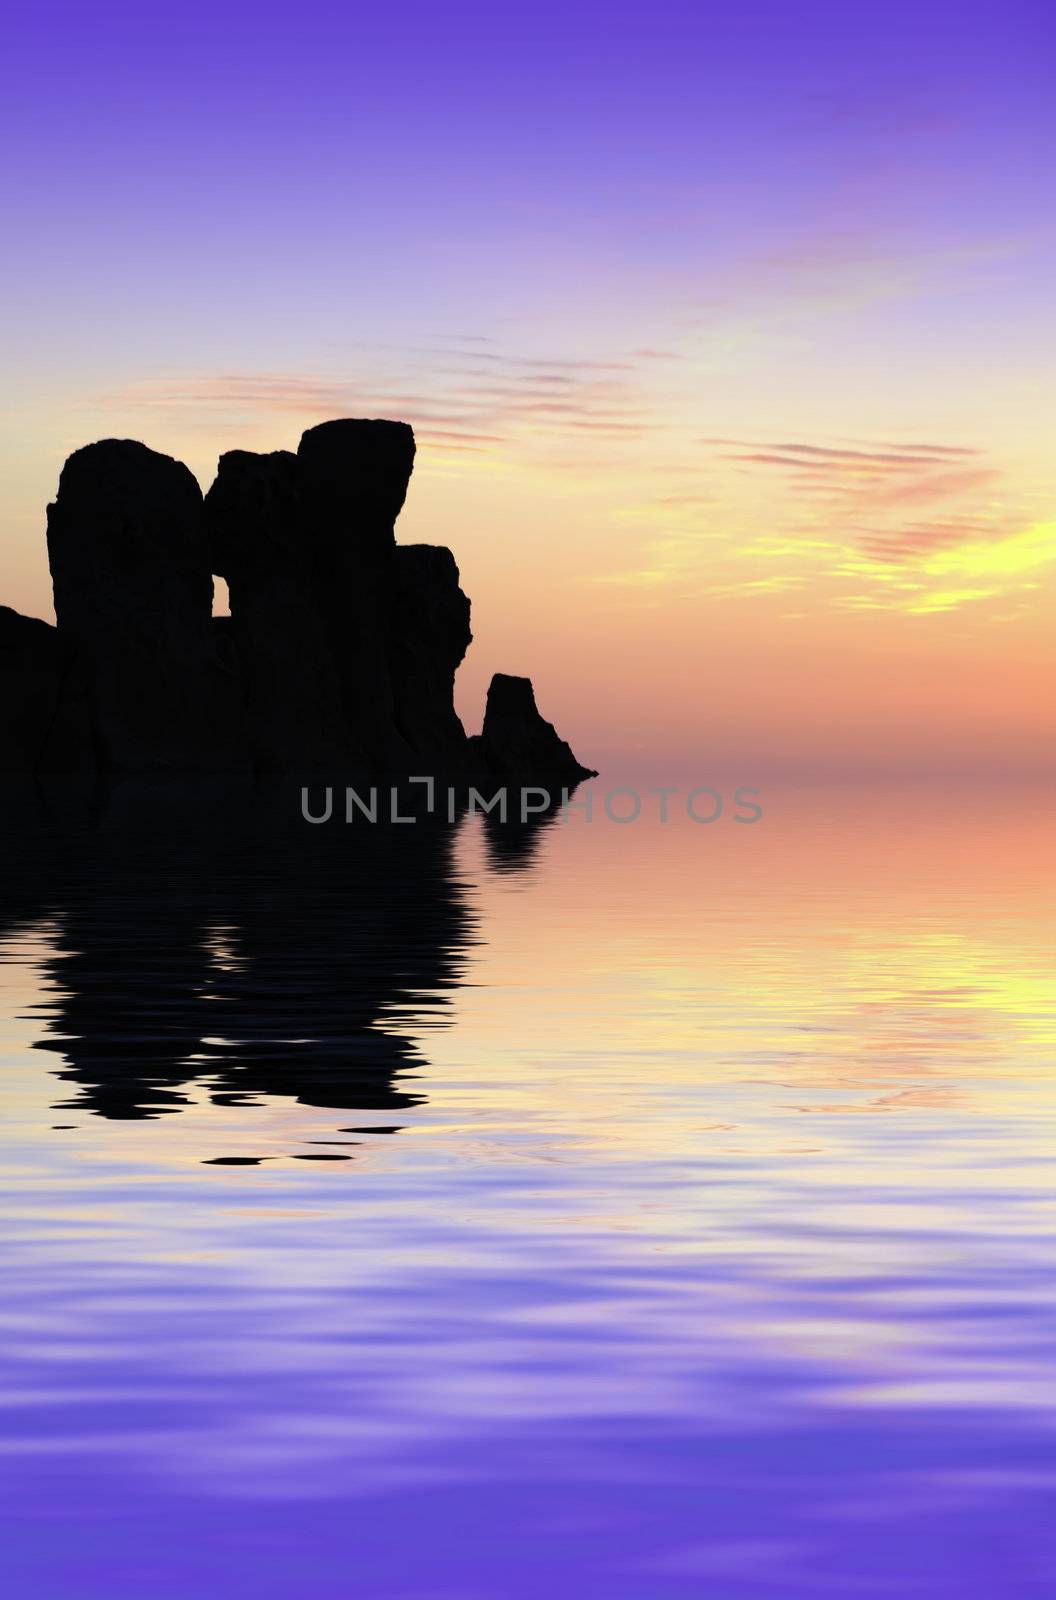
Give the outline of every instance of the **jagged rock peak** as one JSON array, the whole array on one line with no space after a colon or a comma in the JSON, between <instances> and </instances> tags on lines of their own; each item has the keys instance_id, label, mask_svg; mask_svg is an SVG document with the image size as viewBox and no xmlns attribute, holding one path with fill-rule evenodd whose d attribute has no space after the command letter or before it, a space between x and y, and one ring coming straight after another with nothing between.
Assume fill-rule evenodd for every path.
<instances>
[{"instance_id":1,"label":"jagged rock peak","mask_svg":"<svg viewBox=\"0 0 1056 1600\"><path fill-rule=\"evenodd\" d=\"M582 765L551 723L547 722L538 710L530 678L496 673L489 686L482 733L471 741L484 769L491 773L520 778L554 779L570 785L596 775L595 771Z\"/></svg>"}]
</instances>

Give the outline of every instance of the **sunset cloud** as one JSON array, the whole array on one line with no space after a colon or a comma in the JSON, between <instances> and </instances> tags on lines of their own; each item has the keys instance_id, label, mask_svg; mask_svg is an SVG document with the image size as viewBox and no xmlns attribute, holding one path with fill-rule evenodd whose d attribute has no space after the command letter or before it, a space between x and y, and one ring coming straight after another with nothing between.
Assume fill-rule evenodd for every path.
<instances>
[{"instance_id":1,"label":"sunset cloud","mask_svg":"<svg viewBox=\"0 0 1056 1600\"><path fill-rule=\"evenodd\" d=\"M340 415L386 415L412 422L421 443L477 449L515 448L519 440L560 440L572 436L603 442L645 435L652 425L632 380L635 371L656 355L610 360L528 357L488 350L421 350L414 371L384 374L382 361L364 363L373 374L368 380L298 373L237 371L225 373L168 374L107 393L102 399L109 409L145 408L182 421L206 413L214 430L222 417L231 421L288 416L299 430L307 422Z\"/></svg>"}]
</instances>

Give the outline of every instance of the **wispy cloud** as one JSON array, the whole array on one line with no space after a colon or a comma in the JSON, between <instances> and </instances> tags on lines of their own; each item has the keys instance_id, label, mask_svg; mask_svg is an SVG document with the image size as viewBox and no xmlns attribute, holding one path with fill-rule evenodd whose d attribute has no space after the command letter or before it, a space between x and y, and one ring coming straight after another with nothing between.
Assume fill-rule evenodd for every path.
<instances>
[{"instance_id":1,"label":"wispy cloud","mask_svg":"<svg viewBox=\"0 0 1056 1600\"><path fill-rule=\"evenodd\" d=\"M323 374L246 371L165 374L103 396L110 409L146 408L193 426L201 415L215 432L222 418L227 427L258 427L262 418L289 417L294 435L310 421L342 415L387 415L412 422L421 444L482 450L510 449L527 441L537 446L571 437L607 442L646 436L654 424L635 382L635 373L661 358L661 352L644 350L618 359L531 357L478 347L465 342L449 347L429 347L415 352L386 352L368 364L374 374L369 381Z\"/></svg>"},{"instance_id":2,"label":"wispy cloud","mask_svg":"<svg viewBox=\"0 0 1056 1600\"><path fill-rule=\"evenodd\" d=\"M923 602L941 573L967 571L972 550L971 567L995 573L995 592L1005 592L1018 581L1009 557L1010 541L1023 538L1015 532L1016 512L1008 503L1003 471L976 447L957 443L878 443L783 439L710 438L704 441L717 461L743 474L781 475L792 501L800 504L809 518L805 527L830 534L841 551L835 575L868 582L869 592L839 595L837 603L862 608L900 607L913 612L948 610L991 593L976 586L943 586L940 599Z\"/></svg>"},{"instance_id":3,"label":"wispy cloud","mask_svg":"<svg viewBox=\"0 0 1056 1600\"><path fill-rule=\"evenodd\" d=\"M607 576L607 581L643 588L655 596L665 585L685 593L756 596L809 587L819 604L854 610L934 614L1024 592L1056 558L1052 527L1031 517L1027 505L1015 496L1004 468L973 445L956 442L801 440L785 435L756 438L711 435L697 441L705 450L700 486L685 483L629 509L629 517L657 526L637 565ZM755 531L762 516L772 521L768 531Z\"/></svg>"},{"instance_id":4,"label":"wispy cloud","mask_svg":"<svg viewBox=\"0 0 1056 1600\"><path fill-rule=\"evenodd\" d=\"M1022 593L1056 557L1047 524L1016 493L1007 469L972 442L909 438L797 437L791 430L703 435L650 388L648 375L669 353L645 347L598 357L536 356L461 339L409 351L379 348L361 359L370 381L353 374L242 371L164 374L108 397L115 410L153 410L185 428L207 428L212 437L269 448L292 443L310 422L339 415L385 415L409 420L431 460L488 459L501 470L516 460L557 468L592 494L617 471L625 498L608 513L617 525L642 529L642 542L629 560L627 539L613 541L624 562L598 575L658 605L672 594L765 596L808 589L819 606L929 614Z\"/></svg>"},{"instance_id":5,"label":"wispy cloud","mask_svg":"<svg viewBox=\"0 0 1056 1600\"><path fill-rule=\"evenodd\" d=\"M878 562L901 564L922 559L939 550L975 539L983 540L993 537L995 530L981 521L964 518L955 520L913 523L893 528L865 528L849 530L856 536L859 547L866 556Z\"/></svg>"},{"instance_id":6,"label":"wispy cloud","mask_svg":"<svg viewBox=\"0 0 1056 1600\"><path fill-rule=\"evenodd\" d=\"M759 464L771 464L805 470L832 469L835 473L872 468L881 472L899 471L909 467L930 466L977 455L977 450L965 446L928 444L905 447L882 445L870 449L844 446L782 441L758 443L734 438L705 438L701 442L706 445L734 448L725 459Z\"/></svg>"}]
</instances>

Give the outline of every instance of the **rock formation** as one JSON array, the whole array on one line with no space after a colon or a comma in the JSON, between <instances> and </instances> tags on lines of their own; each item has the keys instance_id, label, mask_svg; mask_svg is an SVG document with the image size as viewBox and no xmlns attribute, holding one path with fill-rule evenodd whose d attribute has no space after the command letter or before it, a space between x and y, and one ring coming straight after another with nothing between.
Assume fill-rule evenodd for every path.
<instances>
[{"instance_id":1,"label":"rock formation","mask_svg":"<svg viewBox=\"0 0 1056 1600\"><path fill-rule=\"evenodd\" d=\"M224 455L205 503L213 570L227 580L231 599L231 646L242 675L254 763L267 771L347 769L366 771L464 771L468 744L453 704L453 678L469 642L469 602L459 589L457 568L449 551L427 546L397 547L393 524L405 498L414 455L413 433L404 423L350 420L325 423L304 433L298 452L260 456L241 451Z\"/></svg>"},{"instance_id":2,"label":"rock formation","mask_svg":"<svg viewBox=\"0 0 1056 1600\"><path fill-rule=\"evenodd\" d=\"M306 431L297 451L224 453L206 500L187 467L134 441L107 440L78 450L66 463L48 519L48 547L55 592L57 628L0 609L0 770L153 773L249 771L303 774L320 771L576 782L589 773L538 713L529 680L498 675L492 682L482 735L468 740L454 707L454 675L471 641L469 604L450 550L427 545L397 546L394 525L405 498L416 450L411 428L400 422L344 419ZM211 617L213 573L228 581L231 618Z\"/></svg>"},{"instance_id":3,"label":"rock formation","mask_svg":"<svg viewBox=\"0 0 1056 1600\"><path fill-rule=\"evenodd\" d=\"M107 440L76 451L64 465L55 502L48 509L48 542L58 633L74 654L74 672L88 697L94 742L102 766L120 772L219 770L245 765L235 682L218 661L211 624L212 577L206 549L201 490L187 467L134 441Z\"/></svg>"},{"instance_id":4,"label":"rock formation","mask_svg":"<svg viewBox=\"0 0 1056 1600\"><path fill-rule=\"evenodd\" d=\"M496 776L518 779L547 779L571 785L597 774L578 762L569 745L559 737L553 725L545 720L538 711L531 679L495 673L489 687L482 733L471 741L477 758L474 765Z\"/></svg>"},{"instance_id":5,"label":"rock formation","mask_svg":"<svg viewBox=\"0 0 1056 1600\"><path fill-rule=\"evenodd\" d=\"M470 763L470 745L454 707L454 676L471 642L470 601L460 588L458 567L448 548L425 545L397 547L394 590L394 613L401 625L390 633L388 653L396 728L406 745L429 772L438 765L451 772L466 771Z\"/></svg>"},{"instance_id":6,"label":"rock formation","mask_svg":"<svg viewBox=\"0 0 1056 1600\"><path fill-rule=\"evenodd\" d=\"M416 450L410 426L389 421L347 419L324 423L303 434L297 454L304 513L302 547L314 577L316 610L334 664L345 729L344 763L364 770L407 771L414 756L396 730L386 644L400 623L393 611L395 545L394 522L404 502Z\"/></svg>"},{"instance_id":7,"label":"rock formation","mask_svg":"<svg viewBox=\"0 0 1056 1600\"><path fill-rule=\"evenodd\" d=\"M321 626L318 576L307 539L297 456L287 451L261 455L236 450L220 457L218 475L205 500L212 569L228 583L232 617L215 623L242 683L247 733L253 764L262 772L340 768L345 754L340 686L329 642Z\"/></svg>"}]
</instances>

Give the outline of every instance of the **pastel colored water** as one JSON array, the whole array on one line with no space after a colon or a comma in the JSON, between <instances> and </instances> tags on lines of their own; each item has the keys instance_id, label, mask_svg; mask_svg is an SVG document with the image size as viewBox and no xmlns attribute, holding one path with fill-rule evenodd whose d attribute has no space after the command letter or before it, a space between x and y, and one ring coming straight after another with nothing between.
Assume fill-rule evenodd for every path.
<instances>
[{"instance_id":1,"label":"pastel colored water","mask_svg":"<svg viewBox=\"0 0 1056 1600\"><path fill-rule=\"evenodd\" d=\"M1054 1591L1056 1442L1053 1112L1056 1015L1053 796L1036 790L766 790L760 824L554 821L533 831L270 827L237 808L221 820L139 799L94 815L28 802L7 827L2 944L3 1483L5 1592L22 1597L222 1596L469 1600L585 1595L614 1600L783 1600L810 1596L1047 1597Z\"/></svg>"}]
</instances>

